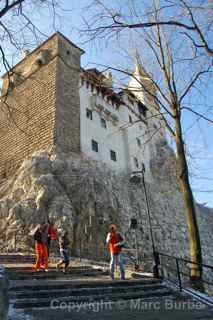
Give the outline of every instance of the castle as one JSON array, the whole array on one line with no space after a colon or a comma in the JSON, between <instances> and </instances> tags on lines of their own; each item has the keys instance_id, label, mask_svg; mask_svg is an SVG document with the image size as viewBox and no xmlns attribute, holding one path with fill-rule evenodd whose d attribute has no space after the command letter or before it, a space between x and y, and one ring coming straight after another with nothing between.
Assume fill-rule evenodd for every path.
<instances>
[{"instance_id":1,"label":"castle","mask_svg":"<svg viewBox=\"0 0 213 320\"><path fill-rule=\"evenodd\" d=\"M41 150L47 150L51 153L59 151L66 154L74 152L104 163L112 169L118 172L129 172L140 169L144 165L149 172L149 163L154 151L156 140L165 139L165 135L159 119L153 116L156 112L153 106L154 101L147 93L142 91L139 81L149 85L148 79L143 74L143 70L137 62L136 69L125 90L118 92L113 91L113 81L111 73L102 73L96 69L84 70L81 66L80 61L81 55L85 52L61 34L57 32L38 47L30 53L26 53L25 57L7 73L3 77L3 84L1 102L0 137L0 178L6 178L16 171L22 162L36 151Z\"/></svg>"},{"instance_id":2,"label":"castle","mask_svg":"<svg viewBox=\"0 0 213 320\"><path fill-rule=\"evenodd\" d=\"M3 77L3 84L1 100L0 140L0 250L28 252L33 249L33 240L29 233L37 224L49 218L57 230L65 229L69 231L72 241L72 252L78 255L98 259L106 258L106 246L105 237L110 223L117 223L131 247L135 247L136 235L130 229L131 218L138 220L137 238L141 248L140 256L147 257L148 265L152 260L152 244L147 216L146 197L140 185L130 183L130 172L140 170L144 163L146 171L146 185L156 248L161 252L166 252L174 256L189 257L189 242L183 197L174 174L174 153L166 142L165 133L160 121L154 99L155 91L140 64L136 63L136 68L125 90L119 92L114 89L111 73L102 73L95 69L84 70L81 66L80 59L83 51L72 43L60 33L56 33L33 51L29 53ZM202 206L196 206L200 231L204 262L212 265L213 257L210 247L213 230L212 215L203 212ZM150 95L142 88L141 83L148 87Z\"/></svg>"}]
</instances>

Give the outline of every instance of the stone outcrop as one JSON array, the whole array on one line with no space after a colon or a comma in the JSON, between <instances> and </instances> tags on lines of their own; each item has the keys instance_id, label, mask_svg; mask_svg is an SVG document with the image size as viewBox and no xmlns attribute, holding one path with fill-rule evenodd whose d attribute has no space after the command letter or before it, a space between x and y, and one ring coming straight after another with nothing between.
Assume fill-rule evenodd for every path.
<instances>
[{"instance_id":1,"label":"stone outcrop","mask_svg":"<svg viewBox=\"0 0 213 320\"><path fill-rule=\"evenodd\" d=\"M13 177L1 184L0 193L0 241L1 250L19 251L28 252L34 250L32 232L38 223L50 219L58 230L67 229L72 241L72 253L96 259L105 258L107 254L105 238L109 224L113 222L118 224L127 241L131 247L135 247L135 232L129 228L131 218L138 218L138 228L136 233L140 254L143 260L152 255L152 245L150 237L150 231L146 211L146 204L142 185L133 185L129 180L130 176L120 176L111 171L103 164L73 154L69 159L62 154L50 155L46 152L41 151L33 154L30 158L24 161L22 165ZM152 220L152 225L156 248L160 251L176 256L189 257L188 235L182 196L175 181L175 177L169 174L168 161L161 159L152 162L152 178L146 183ZM205 214L199 206L198 215L204 258L204 262L213 264L213 253L209 248L213 231L213 214ZM165 156L169 162L173 156L172 152L168 157L169 151L168 146L164 145L160 150L161 157Z\"/></svg>"}]
</instances>

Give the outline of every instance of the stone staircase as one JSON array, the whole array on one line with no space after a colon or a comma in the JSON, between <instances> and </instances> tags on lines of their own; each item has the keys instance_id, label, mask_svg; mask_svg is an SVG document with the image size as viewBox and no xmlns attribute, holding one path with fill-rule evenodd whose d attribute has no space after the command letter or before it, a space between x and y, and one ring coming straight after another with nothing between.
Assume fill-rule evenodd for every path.
<instances>
[{"instance_id":1,"label":"stone staircase","mask_svg":"<svg viewBox=\"0 0 213 320\"><path fill-rule=\"evenodd\" d=\"M68 279L65 283L60 281L56 283L50 281L43 284L41 283L33 285L25 285L17 287L12 285L10 289L10 300L14 308L19 309L42 308L50 308L53 303L53 300L57 299L57 303L58 307L62 303L77 304L88 303L100 301L104 302L143 298L143 299L157 297L168 296L172 296L172 291L162 285L161 281L149 280L139 280L115 281L116 282L102 280L101 282L91 281L86 281L76 282Z\"/></svg>"},{"instance_id":2,"label":"stone staircase","mask_svg":"<svg viewBox=\"0 0 213 320\"><path fill-rule=\"evenodd\" d=\"M107 271L98 266L74 264L72 265L68 274L64 274L52 267L48 272L34 272L29 264L23 265L11 264L7 265L7 270L10 281L9 291L10 303L9 320L41 320L78 319L82 320L95 319L129 319L127 316L128 312L138 312L135 308L141 303L159 303L163 306L166 298L175 301L179 299L177 293L165 285L161 280L146 276L142 276L138 279L130 277L124 281L117 279L113 282L110 278ZM140 314L137 319L167 319L165 316L162 318L146 318ZM209 318L209 313L205 313L205 318L198 318L201 319L213 319L212 316ZM196 319L196 317L192 317L187 319ZM97 318L97 307L99 311Z\"/></svg>"}]
</instances>

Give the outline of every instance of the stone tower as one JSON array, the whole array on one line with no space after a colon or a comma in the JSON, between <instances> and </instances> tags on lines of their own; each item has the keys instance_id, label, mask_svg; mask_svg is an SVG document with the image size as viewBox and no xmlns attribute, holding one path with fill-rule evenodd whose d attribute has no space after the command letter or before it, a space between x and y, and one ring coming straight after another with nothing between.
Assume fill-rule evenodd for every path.
<instances>
[{"instance_id":1,"label":"stone tower","mask_svg":"<svg viewBox=\"0 0 213 320\"><path fill-rule=\"evenodd\" d=\"M10 71L10 75L6 74L3 77L3 84L1 100L0 127L0 178L5 178L16 170L24 160L37 150L54 150L66 153L75 152L80 153L80 109L79 86L80 60L83 50L77 47L61 34L57 32L33 51L29 53Z\"/></svg>"}]
</instances>

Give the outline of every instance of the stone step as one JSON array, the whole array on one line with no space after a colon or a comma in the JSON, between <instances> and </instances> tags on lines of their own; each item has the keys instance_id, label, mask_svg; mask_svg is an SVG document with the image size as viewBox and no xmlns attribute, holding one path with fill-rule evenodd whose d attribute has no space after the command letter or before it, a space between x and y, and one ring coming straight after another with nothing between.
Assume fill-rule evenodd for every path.
<instances>
[{"instance_id":1,"label":"stone step","mask_svg":"<svg viewBox=\"0 0 213 320\"><path fill-rule=\"evenodd\" d=\"M20 264L23 263L27 263L34 264L36 260L36 255L30 255L12 254L0 254L0 264L14 264L14 265L18 263ZM60 256L52 256L52 254L49 258L49 262L55 263L60 260Z\"/></svg>"},{"instance_id":2,"label":"stone step","mask_svg":"<svg viewBox=\"0 0 213 320\"><path fill-rule=\"evenodd\" d=\"M166 288L161 289L157 290L157 289L145 291L141 288L135 292L122 292L94 294L75 296L53 297L44 298L38 297L40 298L11 299L11 303L14 307L12 308L21 309L42 308L51 307L51 304L56 300L58 305L61 302L68 304L81 303L88 303L100 301L116 301L120 300L141 299L145 299L149 298L160 297L170 296L174 293L172 291Z\"/></svg>"},{"instance_id":3,"label":"stone step","mask_svg":"<svg viewBox=\"0 0 213 320\"><path fill-rule=\"evenodd\" d=\"M98 295L103 294L111 294L115 292L118 293L124 293L128 290L129 295L130 293L142 290L145 291L166 289L164 288L166 287L161 284L148 284L141 286L142 285L128 286L114 286L96 287L90 288L92 287L84 288L86 287L80 288L72 288L72 286L64 288L58 288L50 290L50 289L43 290L43 287L42 289L34 290L27 290L15 292L10 290L10 298L14 299L14 298L18 299L31 298L56 297L75 296L93 295L98 294Z\"/></svg>"},{"instance_id":4,"label":"stone step","mask_svg":"<svg viewBox=\"0 0 213 320\"><path fill-rule=\"evenodd\" d=\"M29 255L13 254L0 254L0 264L7 263L25 263L29 262L30 263L35 261L35 255Z\"/></svg>"},{"instance_id":5,"label":"stone step","mask_svg":"<svg viewBox=\"0 0 213 320\"><path fill-rule=\"evenodd\" d=\"M109 274L101 270L90 268L70 268L70 271L65 274L61 271L56 270L56 269L47 271L46 273L43 269L39 272L35 272L31 270L27 270L24 272L16 272L9 270L8 269L8 273L10 280L21 280L38 279L36 280L43 279L50 279L67 278L75 276L98 276L104 274Z\"/></svg>"},{"instance_id":6,"label":"stone step","mask_svg":"<svg viewBox=\"0 0 213 320\"><path fill-rule=\"evenodd\" d=\"M9 276L10 280L23 280L21 281L30 280L45 280L56 279L54 280L61 279L68 279L79 276L80 277L94 277L99 276L103 273L96 271L77 271L73 272L64 274L63 272L57 272L53 274L52 274L48 272L41 272L38 274L20 275L13 275Z\"/></svg>"},{"instance_id":7,"label":"stone step","mask_svg":"<svg viewBox=\"0 0 213 320\"><path fill-rule=\"evenodd\" d=\"M23 274L27 272L35 272L32 265L22 266L17 266L9 265L11 266L6 266L7 271L12 273L16 273L16 272L20 274L20 273ZM70 265L70 269L73 270L104 270L100 267L101 268L95 268L89 265L74 266ZM49 267L49 271L57 272L55 265L50 265Z\"/></svg>"},{"instance_id":8,"label":"stone step","mask_svg":"<svg viewBox=\"0 0 213 320\"><path fill-rule=\"evenodd\" d=\"M43 308L14 309L10 316L10 320L21 320L25 319L38 320L57 320L61 319L66 320L95 320L93 319L102 320L116 319L129 320L170 320L182 320L180 319L189 320L213 320L212 311L207 308L199 310L195 307L194 309L181 311L175 310L170 310L166 307L168 299L173 304L180 302L173 296L167 296L165 297L160 297L144 299L134 299L109 302L99 302L65 305L54 305L54 308L45 307ZM157 302L159 307L155 307Z\"/></svg>"},{"instance_id":9,"label":"stone step","mask_svg":"<svg viewBox=\"0 0 213 320\"><path fill-rule=\"evenodd\" d=\"M113 281L108 279L99 281L98 280L90 281L81 280L80 282L75 280L67 280L63 281L63 280L58 281L53 279L53 280L38 281L22 282L16 281L14 285L13 281L10 285L10 292L28 291L34 291L38 292L40 289L41 291L48 290L62 290L66 288L79 289L84 289L103 288L111 287L109 288L124 287L130 287L141 286L141 287L149 285L154 285L158 286L162 284L161 280L152 278L145 279L134 280L130 279L125 281L121 280L117 280Z\"/></svg>"}]
</instances>

